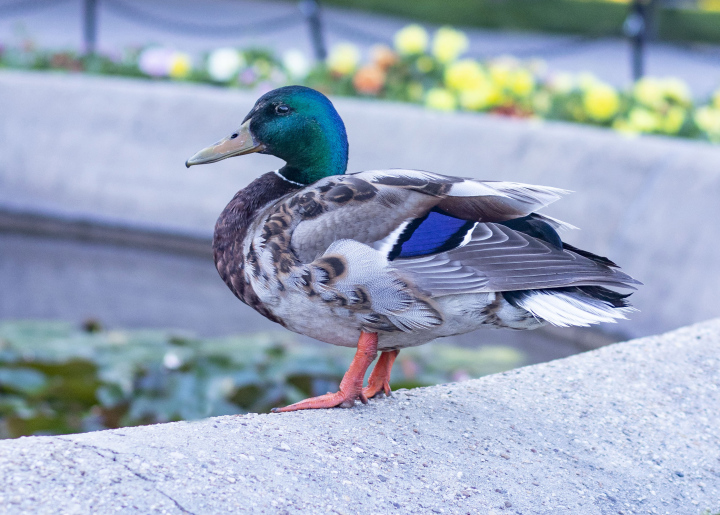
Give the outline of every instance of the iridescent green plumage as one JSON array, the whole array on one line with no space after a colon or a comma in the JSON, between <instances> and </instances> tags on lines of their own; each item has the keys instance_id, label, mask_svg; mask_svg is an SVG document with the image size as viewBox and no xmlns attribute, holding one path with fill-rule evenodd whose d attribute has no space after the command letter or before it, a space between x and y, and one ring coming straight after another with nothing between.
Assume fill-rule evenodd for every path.
<instances>
[{"instance_id":1,"label":"iridescent green plumage","mask_svg":"<svg viewBox=\"0 0 720 515\"><path fill-rule=\"evenodd\" d=\"M291 86L272 91L262 97L243 121L250 120L250 129L257 139L265 144L265 149L262 153L274 155L286 161L286 165L280 170L281 174L291 181L307 185L329 176L344 174L347 168L348 154L348 144L344 123L327 97L312 89L299 86Z\"/></svg>"}]
</instances>

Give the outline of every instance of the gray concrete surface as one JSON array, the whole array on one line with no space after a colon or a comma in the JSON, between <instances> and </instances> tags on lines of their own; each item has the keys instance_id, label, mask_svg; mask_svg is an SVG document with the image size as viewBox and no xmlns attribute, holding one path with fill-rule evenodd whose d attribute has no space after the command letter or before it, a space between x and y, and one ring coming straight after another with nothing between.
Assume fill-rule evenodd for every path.
<instances>
[{"instance_id":1,"label":"gray concrete surface","mask_svg":"<svg viewBox=\"0 0 720 515\"><path fill-rule=\"evenodd\" d=\"M583 229L566 234L567 241L612 258L645 284L633 298L641 312L620 323L603 327L627 337L648 335L720 315L716 292L720 289L719 228L713 221L720 219L720 147L700 142L656 137L626 138L610 131L572 124L531 122L471 114L444 114L427 111L414 106L347 99L334 100L347 125L350 141L350 171L391 167L422 168L446 174L551 185L575 191L545 211ZM1 72L0 81L3 115L0 119L0 207L7 210L41 212L78 220L103 221L208 238L217 215L235 192L257 176L282 164L271 156L252 155L186 171L183 164L190 154L234 130L256 99L253 94L202 86L66 75Z\"/></svg>"},{"instance_id":2,"label":"gray concrete surface","mask_svg":"<svg viewBox=\"0 0 720 515\"><path fill-rule=\"evenodd\" d=\"M170 46L196 54L224 45L259 46L283 51L292 48L302 49L308 56L312 55L308 29L303 23L296 2L264 0L205 0L201 2L190 0L125 0L124 3L147 15L169 21L168 27L144 24L140 19L124 17L108 2L99 2L98 45L104 52L116 53L126 48L156 43ZM468 55L483 58L509 54L524 58L543 58L551 70L577 72L589 71L618 86L625 87L631 80L630 48L626 40L619 38L603 38L588 40L574 36L468 28L464 28L471 40ZM0 43L7 45L20 42L27 38L46 48L82 49L82 0L65 0L28 12L7 13L0 18ZM679 45L651 42L646 49L646 73L656 77L675 76L687 81L698 98L703 98L720 86L720 45ZM342 41L352 41L366 52L373 43L392 40L393 33L413 20L324 6L323 15L327 45L331 46ZM223 27L232 24L250 24L255 31L240 31L235 35L220 33L177 30L172 21ZM270 20L296 13L299 24L279 31L263 30L275 26Z\"/></svg>"},{"instance_id":3,"label":"gray concrete surface","mask_svg":"<svg viewBox=\"0 0 720 515\"><path fill-rule=\"evenodd\" d=\"M394 397L347 409L322 410L284 414L234 416L58 437L29 437L0 442L0 503L5 513L314 513L646 514L696 515L720 511L720 425L716 424L720 400L720 319L661 335L615 345L573 357L461 383L397 392Z\"/></svg>"}]
</instances>

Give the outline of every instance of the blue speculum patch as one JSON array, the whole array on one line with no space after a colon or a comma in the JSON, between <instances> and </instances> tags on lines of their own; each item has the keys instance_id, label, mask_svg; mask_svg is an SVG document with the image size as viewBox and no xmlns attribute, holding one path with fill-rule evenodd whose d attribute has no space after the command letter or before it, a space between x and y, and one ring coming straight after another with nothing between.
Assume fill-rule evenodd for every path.
<instances>
[{"instance_id":1,"label":"blue speculum patch","mask_svg":"<svg viewBox=\"0 0 720 515\"><path fill-rule=\"evenodd\" d=\"M474 227L475 222L461 219L448 215L438 210L434 209L425 217L413 220L405 229L389 254L388 259L416 257L446 251L457 247L461 244L468 233Z\"/></svg>"}]
</instances>

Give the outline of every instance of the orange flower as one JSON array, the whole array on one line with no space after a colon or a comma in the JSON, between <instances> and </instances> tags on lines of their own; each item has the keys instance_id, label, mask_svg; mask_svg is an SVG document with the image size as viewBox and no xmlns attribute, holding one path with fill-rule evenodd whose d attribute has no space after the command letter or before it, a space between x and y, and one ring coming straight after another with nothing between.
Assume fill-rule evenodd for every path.
<instances>
[{"instance_id":1,"label":"orange flower","mask_svg":"<svg viewBox=\"0 0 720 515\"><path fill-rule=\"evenodd\" d=\"M52 56L50 64L52 68L56 68L74 71L82 71L82 63L71 55L67 53L59 53Z\"/></svg>"},{"instance_id":2,"label":"orange flower","mask_svg":"<svg viewBox=\"0 0 720 515\"><path fill-rule=\"evenodd\" d=\"M386 70L394 64L396 63L398 58L396 53L389 47L385 45L374 45L371 50L371 55L373 63L382 70Z\"/></svg>"},{"instance_id":3,"label":"orange flower","mask_svg":"<svg viewBox=\"0 0 720 515\"><path fill-rule=\"evenodd\" d=\"M353 85L359 93L368 94L378 94L385 84L386 75L384 71L376 65L372 64L363 67L358 70L353 78Z\"/></svg>"}]
</instances>

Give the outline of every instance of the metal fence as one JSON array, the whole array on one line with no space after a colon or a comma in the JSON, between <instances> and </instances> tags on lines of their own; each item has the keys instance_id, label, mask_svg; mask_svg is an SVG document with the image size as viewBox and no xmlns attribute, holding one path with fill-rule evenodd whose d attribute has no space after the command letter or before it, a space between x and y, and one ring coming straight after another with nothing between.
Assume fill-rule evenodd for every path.
<instances>
[{"instance_id":1,"label":"metal fence","mask_svg":"<svg viewBox=\"0 0 720 515\"><path fill-rule=\"evenodd\" d=\"M98 39L98 19L101 9L136 23L172 32L207 37L246 36L278 32L304 24L308 26L308 33L316 60L325 60L327 53L325 30L341 33L344 37L366 43L387 42L384 37L363 29L335 20L328 23L324 22L318 0L299 0L296 12L259 20L215 24L184 20L154 12L136 0L73 0L82 2L82 24L84 53L91 54L96 51ZM652 33L653 13L661 0L633 0L629 6L628 15L622 28L630 43L632 76L636 80L643 76L646 44ZM0 4L0 18L25 14L67 3L71 0L10 0ZM564 53L577 52L583 45L595 42L597 38L577 36L569 46L567 42L549 47L520 52L518 57Z\"/></svg>"}]
</instances>

